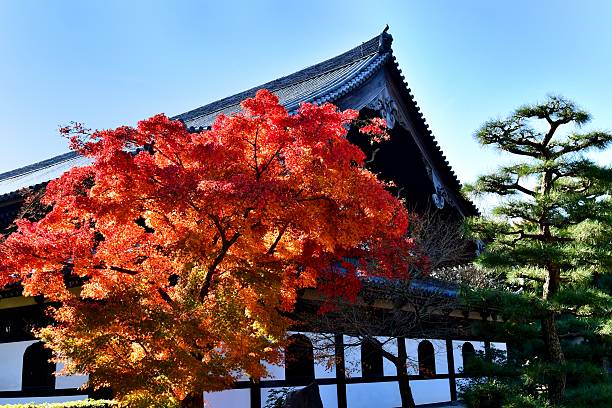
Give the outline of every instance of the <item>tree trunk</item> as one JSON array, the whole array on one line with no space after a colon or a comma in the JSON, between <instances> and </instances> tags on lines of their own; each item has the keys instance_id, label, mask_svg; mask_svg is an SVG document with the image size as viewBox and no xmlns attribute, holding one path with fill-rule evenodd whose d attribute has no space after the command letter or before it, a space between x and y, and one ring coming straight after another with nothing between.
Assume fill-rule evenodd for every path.
<instances>
[{"instance_id":1,"label":"tree trunk","mask_svg":"<svg viewBox=\"0 0 612 408\"><path fill-rule=\"evenodd\" d=\"M189 394L181 401L181 407L184 408L203 408L204 404L203 393L201 392L193 392Z\"/></svg>"},{"instance_id":2,"label":"tree trunk","mask_svg":"<svg viewBox=\"0 0 612 408\"><path fill-rule=\"evenodd\" d=\"M556 325L555 312L549 311L541 321L543 341L545 345L546 355L548 362L560 370L559 372L552 372L548 380L548 396L551 403L555 404L559 404L564 396L566 381L566 375L564 371L565 360L561 345L559 336ZM552 263L547 266L548 274L543 290L543 299L548 300L559 291L560 285L560 269L556 264Z\"/></svg>"},{"instance_id":3,"label":"tree trunk","mask_svg":"<svg viewBox=\"0 0 612 408\"><path fill-rule=\"evenodd\" d=\"M402 404L402 408L415 408L415 404L412 393L407 370L407 355L405 343L405 339L401 337L397 339L398 343L398 357L396 363L396 368L399 388Z\"/></svg>"},{"instance_id":4,"label":"tree trunk","mask_svg":"<svg viewBox=\"0 0 612 408\"><path fill-rule=\"evenodd\" d=\"M415 403L413 397L412 392L407 373L404 365L404 370L403 374L398 366L398 376L399 388L402 404L402 408L415 408Z\"/></svg>"},{"instance_id":5,"label":"tree trunk","mask_svg":"<svg viewBox=\"0 0 612 408\"><path fill-rule=\"evenodd\" d=\"M547 355L548 362L563 370L565 360L555 322L555 317L553 313L549 313L546 317L542 319L542 333ZM562 372L552 372L548 380L548 394L550 402L554 404L559 404L563 398L566 382L566 373Z\"/></svg>"}]
</instances>

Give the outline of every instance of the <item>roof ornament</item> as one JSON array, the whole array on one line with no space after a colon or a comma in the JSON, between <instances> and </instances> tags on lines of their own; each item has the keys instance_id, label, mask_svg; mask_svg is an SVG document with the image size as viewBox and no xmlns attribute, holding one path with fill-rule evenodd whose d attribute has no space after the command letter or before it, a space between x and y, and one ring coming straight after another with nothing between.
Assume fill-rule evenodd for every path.
<instances>
[{"instance_id":1,"label":"roof ornament","mask_svg":"<svg viewBox=\"0 0 612 408\"><path fill-rule=\"evenodd\" d=\"M427 165L427 170L432 180L434 188L434 192L431 196L435 206L439 209L444 209L445 203L448 199L447 191L446 190L436 171L431 167Z\"/></svg>"},{"instance_id":2,"label":"roof ornament","mask_svg":"<svg viewBox=\"0 0 612 408\"><path fill-rule=\"evenodd\" d=\"M379 39L378 54L383 54L391 50L391 46L393 39L392 35L388 33L389 27L388 23L380 35Z\"/></svg>"}]
</instances>

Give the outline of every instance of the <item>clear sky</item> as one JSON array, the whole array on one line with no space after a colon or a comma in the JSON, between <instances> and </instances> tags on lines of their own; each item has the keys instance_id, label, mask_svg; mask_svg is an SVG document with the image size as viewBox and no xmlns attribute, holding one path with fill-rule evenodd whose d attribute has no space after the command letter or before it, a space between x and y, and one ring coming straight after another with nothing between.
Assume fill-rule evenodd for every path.
<instances>
[{"instance_id":1,"label":"clear sky","mask_svg":"<svg viewBox=\"0 0 612 408\"><path fill-rule=\"evenodd\" d=\"M488 118L504 115L522 103L542 100L547 93L563 94L593 114L592 128L612 129L612 1L434 1L238 1L58 1L0 0L0 173L66 152L67 142L57 134L57 127L74 119L95 129L135 123L160 111L172 116L292 72L339 54L377 35L387 22L394 39L393 50L420 107L460 180L468 182L500 161L494 152L482 150L473 139L473 132ZM611 151L598 158L612 163Z\"/></svg>"}]
</instances>

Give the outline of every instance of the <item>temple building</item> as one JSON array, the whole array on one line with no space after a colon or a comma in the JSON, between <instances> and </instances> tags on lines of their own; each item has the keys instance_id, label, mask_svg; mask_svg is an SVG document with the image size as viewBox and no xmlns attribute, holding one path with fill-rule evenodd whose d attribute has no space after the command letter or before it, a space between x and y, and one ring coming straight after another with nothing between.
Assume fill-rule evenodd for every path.
<instances>
[{"instance_id":1,"label":"temple building","mask_svg":"<svg viewBox=\"0 0 612 408\"><path fill-rule=\"evenodd\" d=\"M433 136L408 86L393 54L391 35L385 32L337 56L289 75L175 116L193 131L209 127L220 113L231 114L240 110L240 101L253 96L262 87L275 93L288 111L294 112L302 102L322 103L332 102L342 109L356 109L367 118L376 115L385 119L390 130L390 140L374 148L357 132L349 132L349 139L361 147L369 157L369 168L386 180L395 182L395 193L406 200L411 209L437 208L458 220L478 214L477 208L460 194L460 183ZM325 408L396 407L401 405L395 368L380 354L363 344L360 351L336 346L336 364L328 367L313 356L318 336L301 328L293 334L296 341L287 351L286 365L269 367L270 376L256 381L245 378L237 382L234 389L206 395L212 408L239 407L259 408L264 406L271 391L287 387L300 387L316 381ZM63 401L87 398L89 391L78 388L87 380L84 376L56 377L52 373L60 368L48 362L51 353L31 335L31 328L46 320L41 299L22 296L19 286L0 291L0 404L33 401ZM464 362L478 351L494 348L505 350L505 344L475 338L467 332L455 332L433 338L385 338L385 350L395 354L401 341L414 365L408 367L415 404L434 404L457 400L457 383L467 375L463 369ZM73 167L88 164L86 159L71 152L0 175L0 234L8 232L23 203L25 188L37 190ZM463 310L456 313L456 322L492 318L486 314ZM434 288L417 282L413 289L421 294L440 293ZM337 342L349 342L350 335L337 334ZM447 289L447 296L457 296L457 290Z\"/></svg>"}]
</instances>

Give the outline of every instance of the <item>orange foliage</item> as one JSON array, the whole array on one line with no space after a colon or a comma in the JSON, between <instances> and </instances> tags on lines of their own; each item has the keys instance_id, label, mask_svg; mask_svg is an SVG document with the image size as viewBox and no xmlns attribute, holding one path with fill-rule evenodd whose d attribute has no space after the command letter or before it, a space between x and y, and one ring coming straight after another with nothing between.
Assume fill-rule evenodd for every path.
<instances>
[{"instance_id":1,"label":"orange foliage","mask_svg":"<svg viewBox=\"0 0 612 408\"><path fill-rule=\"evenodd\" d=\"M62 305L54 309L55 326L40 332L61 358L69 359L68 371L90 373L92 386L111 386L123 398L144 393L181 400L190 392L218 390L229 387L240 372L256 378L266 374L261 362L279 363L293 307L300 289L317 286L329 296L355 298L362 276L398 277L407 274L414 246L405 236L409 217L401 202L388 193L376 176L364 168L364 153L346 140L347 126L357 118L357 111L338 111L336 106L304 104L295 115L289 115L270 91L259 91L256 97L243 102L243 113L218 117L211 130L190 134L181 122L159 115L139 123L137 128L125 127L90 134L81 127L63 129L70 134L73 149L93 160L90 166L73 169L49 184L43 201L53 209L38 223L20 219L17 231L0 246L0 252L8 262L1 266L0 285L21 282L25 295L41 295ZM67 290L65 277L72 274L84 279L80 292ZM364 130L381 138L383 121L375 121Z\"/></svg>"}]
</instances>

